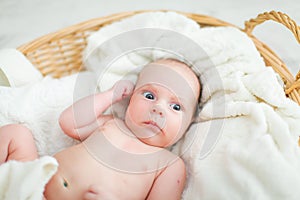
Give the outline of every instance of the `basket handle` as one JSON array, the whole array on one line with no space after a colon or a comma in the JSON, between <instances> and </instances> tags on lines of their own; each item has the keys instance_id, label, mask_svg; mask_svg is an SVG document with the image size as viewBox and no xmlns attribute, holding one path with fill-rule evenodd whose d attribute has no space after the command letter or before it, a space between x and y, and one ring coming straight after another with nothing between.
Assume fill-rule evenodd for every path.
<instances>
[{"instance_id":1,"label":"basket handle","mask_svg":"<svg viewBox=\"0 0 300 200\"><path fill-rule=\"evenodd\" d=\"M254 19L250 19L250 20L245 22L245 27L244 31L248 34L252 34L253 29L258 25L268 20L272 20L281 24L282 24L290 30L294 35L299 44L300 42L300 29L297 25L295 21L293 20L287 15L283 13L274 11L270 11L272 12L267 12L260 14Z\"/></svg>"},{"instance_id":2,"label":"basket handle","mask_svg":"<svg viewBox=\"0 0 300 200\"><path fill-rule=\"evenodd\" d=\"M290 30L294 35L298 43L300 43L300 30L299 26L297 26L296 22L293 20L287 15L283 13L274 11L270 11L272 12L267 12L260 14L254 19L250 19L250 20L245 22L245 27L244 31L249 35L252 35L252 32L255 27L260 24L268 20L272 20L281 24L282 24ZM293 81L289 83L286 83L285 93L289 95L291 94L292 99L299 103L300 105L299 93L297 90L300 86L300 70ZM300 136L298 139L298 144L300 147ZM299 97L295 97L295 96L295 95Z\"/></svg>"},{"instance_id":3,"label":"basket handle","mask_svg":"<svg viewBox=\"0 0 300 200\"><path fill-rule=\"evenodd\" d=\"M294 35L298 43L300 43L300 27L296 25L298 24L287 15L283 13L274 11L270 11L272 12L265 12L261 14L260 14L255 18L245 22L245 26L244 31L245 32L250 36L252 36L252 32L255 27L260 24L268 20L272 20L281 24L282 24L290 30ZM285 92L289 97L295 101L300 105L300 91L298 91L300 87L300 70L294 79L293 75L289 72L289 71L283 62L278 58L277 59L280 60L280 66L276 67L279 73L283 79L285 83ZM280 69L277 68L279 67Z\"/></svg>"}]
</instances>

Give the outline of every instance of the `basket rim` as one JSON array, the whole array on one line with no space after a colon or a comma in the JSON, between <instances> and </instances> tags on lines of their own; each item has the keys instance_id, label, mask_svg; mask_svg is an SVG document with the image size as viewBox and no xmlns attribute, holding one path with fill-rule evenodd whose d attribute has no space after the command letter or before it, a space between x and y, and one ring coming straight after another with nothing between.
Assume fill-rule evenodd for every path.
<instances>
[{"instance_id":1,"label":"basket rim","mask_svg":"<svg viewBox=\"0 0 300 200\"><path fill-rule=\"evenodd\" d=\"M63 40L69 37L80 37L84 38L83 45L83 49L87 43L87 38L92 32L96 31L102 27L112 23L137 14L148 12L173 12L184 15L197 23L203 27L207 26L214 27L222 26L229 27L234 27L248 35L253 42L261 56L263 57L266 66L271 66L275 72L279 74L285 85L284 89L287 96L300 104L300 78L300 74L295 79L289 69L277 54L271 50L268 46L254 36L251 31L253 28L248 28L245 22L245 28L243 29L235 25L212 16L202 14L165 9L155 9L153 10L142 10L119 12L100 17L90 19L67 27L40 37L22 45L17 48L20 51L27 57L34 60L37 58L36 66L44 75L49 73L54 74L54 77L59 77L67 71L69 74L79 70L80 66L77 65L83 61L78 61L75 67L68 67L65 70L62 65L57 65L41 63L38 56L42 54L38 51L42 51L46 48L51 48L52 43L59 43ZM288 16L280 12L271 11L258 15L259 20L249 21L250 27L254 27L262 22L270 19L286 25L285 22L289 22L291 21ZM79 59L81 53L77 52L75 56ZM62 48L61 44L58 48ZM53 59L49 55L48 58ZM59 69L54 67L59 66Z\"/></svg>"},{"instance_id":2,"label":"basket rim","mask_svg":"<svg viewBox=\"0 0 300 200\"><path fill-rule=\"evenodd\" d=\"M65 36L76 32L77 31L82 31L87 30L93 27L97 24L102 24L107 22L116 21L120 19L126 18L136 14L148 12L174 12L185 15L187 17L192 18L194 17L204 19L209 17L210 21L207 20L207 24L203 22L204 25L211 26L212 22L216 26L231 26L243 30L243 29L235 25L217 18L212 16L201 14L186 12L175 10L171 10L159 9L157 10L141 10L122 12L110 14L103 16L97 17L77 23L55 31L49 33L36 38L17 47L17 49L25 55L29 49L33 48L37 48L42 45L47 41L55 40Z\"/></svg>"}]
</instances>

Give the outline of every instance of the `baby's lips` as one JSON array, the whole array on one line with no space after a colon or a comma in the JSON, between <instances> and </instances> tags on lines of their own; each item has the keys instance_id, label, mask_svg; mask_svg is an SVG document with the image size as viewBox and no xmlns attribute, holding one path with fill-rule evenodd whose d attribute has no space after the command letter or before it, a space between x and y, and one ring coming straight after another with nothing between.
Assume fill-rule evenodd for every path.
<instances>
[{"instance_id":1,"label":"baby's lips","mask_svg":"<svg viewBox=\"0 0 300 200\"><path fill-rule=\"evenodd\" d=\"M150 120L151 118L151 121L155 122L156 125L162 130L164 128L166 120L165 117L155 116L151 115Z\"/></svg>"},{"instance_id":2,"label":"baby's lips","mask_svg":"<svg viewBox=\"0 0 300 200\"><path fill-rule=\"evenodd\" d=\"M150 125L154 126L161 130L161 127L154 121L150 120L150 121L143 122L145 123L143 124Z\"/></svg>"}]
</instances>

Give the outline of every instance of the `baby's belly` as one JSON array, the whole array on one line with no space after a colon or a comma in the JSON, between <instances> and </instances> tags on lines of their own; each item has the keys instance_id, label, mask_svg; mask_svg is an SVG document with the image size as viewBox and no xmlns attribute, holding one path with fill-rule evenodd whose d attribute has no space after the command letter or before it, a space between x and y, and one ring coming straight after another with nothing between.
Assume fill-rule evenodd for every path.
<instances>
[{"instance_id":1,"label":"baby's belly","mask_svg":"<svg viewBox=\"0 0 300 200\"><path fill-rule=\"evenodd\" d=\"M119 172L102 164L91 156L83 144L79 144L58 153L54 156L57 160L59 164L58 170L46 186L45 194L46 200L69 200L82 200L85 192L88 191L89 186L94 185L101 187L101 189L120 197L116 199L144 199L150 189L155 176L155 174L148 173L143 175L141 174L138 175ZM133 193L129 191L133 189Z\"/></svg>"}]
</instances>

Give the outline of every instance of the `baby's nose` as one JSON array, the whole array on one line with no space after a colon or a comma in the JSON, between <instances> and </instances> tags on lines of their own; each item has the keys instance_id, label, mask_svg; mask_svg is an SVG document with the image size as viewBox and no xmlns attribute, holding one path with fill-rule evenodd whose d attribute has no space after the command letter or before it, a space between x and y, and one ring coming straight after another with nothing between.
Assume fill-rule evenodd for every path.
<instances>
[{"instance_id":1,"label":"baby's nose","mask_svg":"<svg viewBox=\"0 0 300 200\"><path fill-rule=\"evenodd\" d=\"M154 105L151 109L151 113L154 114L158 115L162 117L165 115L163 109L162 110L161 106L157 105Z\"/></svg>"}]
</instances>

